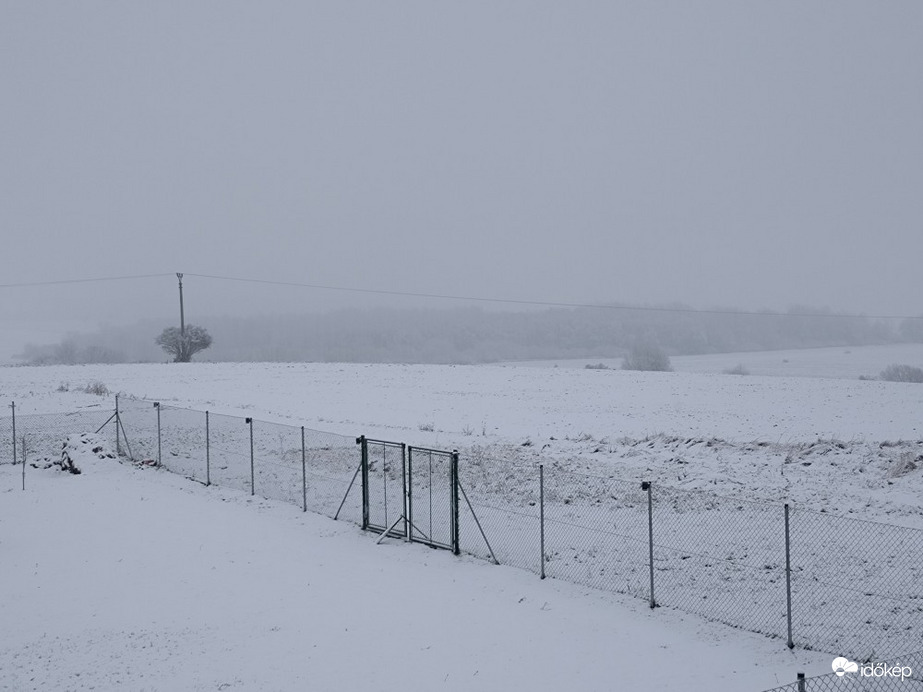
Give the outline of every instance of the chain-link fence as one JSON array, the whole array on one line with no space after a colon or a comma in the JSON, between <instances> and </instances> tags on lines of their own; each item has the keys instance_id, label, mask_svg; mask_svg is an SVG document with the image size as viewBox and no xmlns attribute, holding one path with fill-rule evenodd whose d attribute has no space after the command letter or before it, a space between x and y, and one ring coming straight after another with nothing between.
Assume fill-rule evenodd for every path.
<instances>
[{"instance_id":1,"label":"chain-link fence","mask_svg":"<svg viewBox=\"0 0 923 692\"><path fill-rule=\"evenodd\" d=\"M661 605L668 605L734 626L772 636L787 638L787 612L784 507L695 492L681 491L657 485L652 489L655 602Z\"/></svg>"},{"instance_id":2,"label":"chain-link fence","mask_svg":"<svg viewBox=\"0 0 923 692\"><path fill-rule=\"evenodd\" d=\"M489 541L489 547L476 530L473 516L462 516L461 549L486 558L494 553L501 563L525 568L541 575L636 596L656 606L668 606L807 648L821 649L864 660L923 647L923 530L848 519L779 504L762 503L576 472L556 463L533 466L518 461L483 458L476 452L463 460L458 474Z\"/></svg>"},{"instance_id":3,"label":"chain-link fence","mask_svg":"<svg viewBox=\"0 0 923 692\"><path fill-rule=\"evenodd\" d=\"M114 408L109 404L101 404L69 412L45 414L21 414L15 412L15 407L11 406L8 414L0 423L0 438L4 441L0 448L0 463L21 463L24 457L32 464L46 464L60 461L68 435L101 431L114 417ZM113 451L117 446L114 426L110 426L112 437Z\"/></svg>"},{"instance_id":4,"label":"chain-link fence","mask_svg":"<svg viewBox=\"0 0 923 692\"><path fill-rule=\"evenodd\" d=\"M918 692L923 689L923 650L919 652L898 656L885 661L854 662L844 658L835 659L832 663L837 666L838 672L807 678L800 675L795 682L765 691L766 692Z\"/></svg>"},{"instance_id":5,"label":"chain-link fence","mask_svg":"<svg viewBox=\"0 0 923 692\"><path fill-rule=\"evenodd\" d=\"M561 461L541 465L529 460L490 458L474 447L457 462L457 501L453 495L453 453L366 440L367 469L363 472L356 438L297 427L122 398L114 425L103 431L135 462L157 465L204 484L235 488L248 493L299 504L302 508L381 531L394 526L394 535L409 537L525 569L546 576L642 598L653 605L672 607L800 646L824 650L863 661L923 648L923 531L768 503L760 503L577 472ZM66 414L15 416L16 440L25 442L29 460L59 457L66 434L97 431L111 419L114 411L102 406ZM0 462L14 461L12 414L3 420L0 432L9 442L0 445Z\"/></svg>"},{"instance_id":6,"label":"chain-link fence","mask_svg":"<svg viewBox=\"0 0 923 692\"><path fill-rule=\"evenodd\" d=\"M795 507L791 513L792 591L793 632L795 644L852 655L859 660L870 660L897 652L923 648L923 531L880 523L835 516Z\"/></svg>"}]
</instances>

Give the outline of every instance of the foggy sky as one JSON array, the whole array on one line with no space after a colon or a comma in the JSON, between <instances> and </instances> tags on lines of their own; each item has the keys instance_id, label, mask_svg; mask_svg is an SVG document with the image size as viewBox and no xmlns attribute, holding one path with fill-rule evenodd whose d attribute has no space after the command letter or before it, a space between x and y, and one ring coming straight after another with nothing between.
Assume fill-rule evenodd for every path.
<instances>
[{"instance_id":1,"label":"foggy sky","mask_svg":"<svg viewBox=\"0 0 923 692\"><path fill-rule=\"evenodd\" d=\"M920 273L923 238L923 2L330 2L4 2L0 8L0 234L0 283L181 271L396 290L556 301L654 303L680 300L698 307L784 308L794 303L879 314L923 313ZM22 320L113 322L175 311L175 279L34 289L0 289L0 317L8 327ZM192 314L311 309L356 303L349 294L199 282L189 286Z\"/></svg>"}]
</instances>

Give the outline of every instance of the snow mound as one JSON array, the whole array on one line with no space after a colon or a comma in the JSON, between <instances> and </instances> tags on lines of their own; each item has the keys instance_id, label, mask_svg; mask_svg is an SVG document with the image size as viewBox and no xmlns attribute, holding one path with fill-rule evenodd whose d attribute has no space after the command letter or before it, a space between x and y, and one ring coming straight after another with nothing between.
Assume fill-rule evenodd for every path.
<instances>
[{"instance_id":1,"label":"snow mound","mask_svg":"<svg viewBox=\"0 0 923 692\"><path fill-rule=\"evenodd\" d=\"M109 450L107 443L101 436L90 433L78 433L68 435L63 442L60 458L52 459L46 457L29 462L33 468L42 469L56 468L76 475L83 473L82 469L89 467L101 460L117 459L116 455Z\"/></svg>"}]
</instances>

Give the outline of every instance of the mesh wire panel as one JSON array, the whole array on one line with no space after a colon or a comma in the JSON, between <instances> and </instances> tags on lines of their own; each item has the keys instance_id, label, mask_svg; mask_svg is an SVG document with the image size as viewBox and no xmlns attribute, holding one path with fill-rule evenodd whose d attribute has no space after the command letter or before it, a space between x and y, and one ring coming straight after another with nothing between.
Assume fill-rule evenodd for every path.
<instances>
[{"instance_id":1,"label":"mesh wire panel","mask_svg":"<svg viewBox=\"0 0 923 692\"><path fill-rule=\"evenodd\" d=\"M851 666L840 675L834 673L808 678L764 691L767 692L918 692L923 689L923 651L896 656L886 661L854 662L855 668Z\"/></svg>"},{"instance_id":2,"label":"mesh wire panel","mask_svg":"<svg viewBox=\"0 0 923 692\"><path fill-rule=\"evenodd\" d=\"M472 507L460 496L459 521L459 539L460 549L470 554L487 559L491 557L491 547L499 563L528 569L539 574L541 563L538 469L532 465L525 467L510 465L505 462L474 455L459 461L459 482ZM496 468L504 469L500 474ZM487 537L482 536L481 529Z\"/></svg>"},{"instance_id":3,"label":"mesh wire panel","mask_svg":"<svg viewBox=\"0 0 923 692\"><path fill-rule=\"evenodd\" d=\"M796 643L866 660L892 655L897 652L923 648L923 531L907 528L834 516L796 508L791 514L793 635Z\"/></svg>"},{"instance_id":4,"label":"mesh wire panel","mask_svg":"<svg viewBox=\"0 0 923 692\"><path fill-rule=\"evenodd\" d=\"M369 527L374 530L384 531L397 521L393 531L394 535L405 535L405 521L400 519L404 513L404 488L405 478L404 459L405 449L403 445L396 443L367 440L368 466Z\"/></svg>"},{"instance_id":5,"label":"mesh wire panel","mask_svg":"<svg viewBox=\"0 0 923 692\"><path fill-rule=\"evenodd\" d=\"M209 434L211 483L223 487L228 487L252 493L251 479L250 427L243 418L216 414L209 414Z\"/></svg>"},{"instance_id":6,"label":"mesh wire panel","mask_svg":"<svg viewBox=\"0 0 923 692\"><path fill-rule=\"evenodd\" d=\"M110 409L108 405L66 413L16 415L17 460L22 463L24 443L26 457L29 463L45 463L60 461L64 445L69 435L84 433L96 433L114 414L114 403ZM98 433L108 439L111 435L110 451L116 452L115 426L111 424Z\"/></svg>"},{"instance_id":7,"label":"mesh wire panel","mask_svg":"<svg viewBox=\"0 0 923 692\"><path fill-rule=\"evenodd\" d=\"M203 483L207 482L206 419L204 412L195 411L161 405L160 409L161 423L161 465L167 470Z\"/></svg>"},{"instance_id":8,"label":"mesh wire panel","mask_svg":"<svg viewBox=\"0 0 923 692\"><path fill-rule=\"evenodd\" d=\"M597 588L649 598L649 553L647 496L638 483L628 483L598 476L566 471L553 465L544 467L545 523L545 570L547 575Z\"/></svg>"},{"instance_id":9,"label":"mesh wire panel","mask_svg":"<svg viewBox=\"0 0 923 692\"><path fill-rule=\"evenodd\" d=\"M153 406L152 402L141 400L120 398L119 405L119 414L126 441L126 451L133 461L151 463L157 460L157 411Z\"/></svg>"},{"instance_id":10,"label":"mesh wire panel","mask_svg":"<svg viewBox=\"0 0 923 692\"><path fill-rule=\"evenodd\" d=\"M281 500L302 505L302 456L300 428L254 420L253 426L255 469L255 493L263 497Z\"/></svg>"},{"instance_id":11,"label":"mesh wire panel","mask_svg":"<svg viewBox=\"0 0 923 692\"><path fill-rule=\"evenodd\" d=\"M452 503L451 499L452 477L451 472L452 454L448 452L409 447L407 451L408 458L410 527L412 539L450 548L452 547Z\"/></svg>"},{"instance_id":12,"label":"mesh wire panel","mask_svg":"<svg viewBox=\"0 0 923 692\"><path fill-rule=\"evenodd\" d=\"M307 509L332 518L337 517L362 525L362 499L361 480L357 476L360 459L360 449L354 438L320 431L305 429L306 460L306 487Z\"/></svg>"},{"instance_id":13,"label":"mesh wire panel","mask_svg":"<svg viewBox=\"0 0 923 692\"><path fill-rule=\"evenodd\" d=\"M669 605L738 627L772 636L787 637L787 604L785 578L784 508L780 506L653 486L655 601L662 605Z\"/></svg>"},{"instance_id":14,"label":"mesh wire panel","mask_svg":"<svg viewBox=\"0 0 923 692\"><path fill-rule=\"evenodd\" d=\"M0 411L0 464L10 464L14 462L13 443L13 410L8 405L5 411ZM15 457L18 459L18 452Z\"/></svg>"}]
</instances>

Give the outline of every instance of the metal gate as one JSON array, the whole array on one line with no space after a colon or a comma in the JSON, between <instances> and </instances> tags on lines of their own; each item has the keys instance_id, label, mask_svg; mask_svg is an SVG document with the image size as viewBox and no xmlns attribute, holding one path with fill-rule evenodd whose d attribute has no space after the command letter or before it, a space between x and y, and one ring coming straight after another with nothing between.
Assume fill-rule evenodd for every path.
<instances>
[{"instance_id":1,"label":"metal gate","mask_svg":"<svg viewBox=\"0 0 923 692\"><path fill-rule=\"evenodd\" d=\"M457 553L458 541L457 453L423 448L409 447L407 456L408 478L408 519L410 531L410 540L452 550Z\"/></svg>"},{"instance_id":2,"label":"metal gate","mask_svg":"<svg viewBox=\"0 0 923 692\"><path fill-rule=\"evenodd\" d=\"M411 447L401 443L370 439L363 436L356 441L361 445L361 462L363 509L363 528L393 537L459 552L458 525L458 478L457 473L458 453Z\"/></svg>"}]
</instances>

